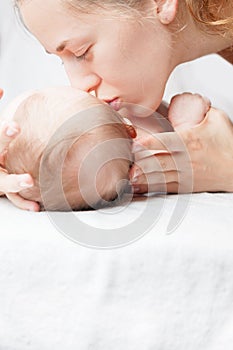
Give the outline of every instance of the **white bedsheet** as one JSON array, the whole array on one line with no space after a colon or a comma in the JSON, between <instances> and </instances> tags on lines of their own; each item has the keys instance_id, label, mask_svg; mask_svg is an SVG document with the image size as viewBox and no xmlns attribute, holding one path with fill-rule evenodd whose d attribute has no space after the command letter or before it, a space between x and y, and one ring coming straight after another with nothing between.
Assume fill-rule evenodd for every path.
<instances>
[{"instance_id":1,"label":"white bedsheet","mask_svg":"<svg viewBox=\"0 0 233 350\"><path fill-rule=\"evenodd\" d=\"M100 349L180 349L198 349L209 350L232 349L233 335L233 275L232 194L205 194L192 195L190 207L182 223L172 235L166 235L166 226L177 196L169 196L166 201L162 215L153 229L141 239L126 247L107 251L90 249L77 245L58 233L49 220L46 213L35 214L21 211L12 207L5 199L1 203L1 242L0 265L0 349L8 350L29 349ZM90 225L95 222L97 213L84 212L79 214L89 221ZM133 202L130 208L131 217L140 208L141 202ZM161 198L151 198L151 205L158 206L163 203ZM124 226L121 214L115 214Z\"/></svg>"},{"instance_id":2,"label":"white bedsheet","mask_svg":"<svg viewBox=\"0 0 233 350\"><path fill-rule=\"evenodd\" d=\"M147 234L132 244L119 249L107 250L97 250L84 247L73 242L60 233L49 219L47 213L34 213L24 212L14 207L5 199L0 199L1 224L0 235L0 350L7 350L65 350L117 350L121 349L134 350L232 350L233 339L233 194L215 193L204 193L180 196L181 204L188 207L183 220L171 235L165 234L177 201L178 196L157 196L149 199L151 208L162 208L160 217ZM9 1L5 0L0 6L0 85L7 88L4 104L22 90L36 86L41 87L47 84L68 83L56 59L46 57L41 48L25 34L17 34L9 7ZM214 56L178 68L169 83L166 93L167 98L177 91L188 90L201 92L209 96L232 115L232 67ZM115 225L125 225L142 211L144 201L136 200L124 211L120 211L109 216L107 208L101 212L83 212L78 214L81 219L90 225L104 227L107 218Z\"/></svg>"}]
</instances>

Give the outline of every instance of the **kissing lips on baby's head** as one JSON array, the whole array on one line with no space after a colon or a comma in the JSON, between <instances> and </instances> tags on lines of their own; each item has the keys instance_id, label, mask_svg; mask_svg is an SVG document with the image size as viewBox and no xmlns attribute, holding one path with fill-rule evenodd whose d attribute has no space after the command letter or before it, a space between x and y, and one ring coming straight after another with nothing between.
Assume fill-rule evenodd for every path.
<instances>
[{"instance_id":1,"label":"kissing lips on baby's head","mask_svg":"<svg viewBox=\"0 0 233 350\"><path fill-rule=\"evenodd\" d=\"M87 93L68 87L55 87L32 93L21 102L14 114L14 119L19 125L21 129L20 135L10 144L5 161L5 166L8 172L17 174L30 173L34 180L34 187L23 190L19 193L24 198L37 201L42 209L66 211L72 210L95 209L109 205L123 194L128 186L129 170L132 163L131 140L119 115L108 106Z\"/></svg>"}]
</instances>

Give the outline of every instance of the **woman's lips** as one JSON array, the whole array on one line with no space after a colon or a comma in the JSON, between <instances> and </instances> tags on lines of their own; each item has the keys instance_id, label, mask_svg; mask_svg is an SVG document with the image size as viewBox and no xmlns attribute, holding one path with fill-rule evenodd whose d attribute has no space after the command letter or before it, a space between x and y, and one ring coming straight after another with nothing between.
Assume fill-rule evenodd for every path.
<instances>
[{"instance_id":1,"label":"woman's lips","mask_svg":"<svg viewBox=\"0 0 233 350\"><path fill-rule=\"evenodd\" d=\"M113 109L116 111L119 111L121 103L119 99L117 98L114 99L109 101L106 101L111 107Z\"/></svg>"}]
</instances>

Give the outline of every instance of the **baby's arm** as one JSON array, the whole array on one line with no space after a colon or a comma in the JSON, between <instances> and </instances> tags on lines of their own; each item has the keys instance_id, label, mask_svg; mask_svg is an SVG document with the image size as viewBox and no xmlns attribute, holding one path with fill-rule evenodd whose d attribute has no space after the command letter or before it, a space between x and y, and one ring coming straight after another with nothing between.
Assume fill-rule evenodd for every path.
<instances>
[{"instance_id":1,"label":"baby's arm","mask_svg":"<svg viewBox=\"0 0 233 350\"><path fill-rule=\"evenodd\" d=\"M174 96L171 100L168 111L168 118L175 130L182 130L187 129L194 126L198 124L203 120L211 105L210 101L205 97L198 94L186 93Z\"/></svg>"}]
</instances>

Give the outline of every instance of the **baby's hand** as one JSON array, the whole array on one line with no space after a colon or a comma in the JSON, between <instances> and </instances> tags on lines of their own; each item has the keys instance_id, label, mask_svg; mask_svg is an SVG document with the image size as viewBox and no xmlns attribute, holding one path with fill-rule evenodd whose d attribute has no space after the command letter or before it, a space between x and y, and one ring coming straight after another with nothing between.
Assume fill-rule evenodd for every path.
<instances>
[{"instance_id":1,"label":"baby's hand","mask_svg":"<svg viewBox=\"0 0 233 350\"><path fill-rule=\"evenodd\" d=\"M168 118L175 130L181 130L188 129L191 127L195 126L201 122L204 118L206 114L209 110L211 106L211 102L207 98L202 96L198 94L186 93L181 93L183 94L176 95L172 98L169 107L168 114Z\"/></svg>"}]
</instances>

